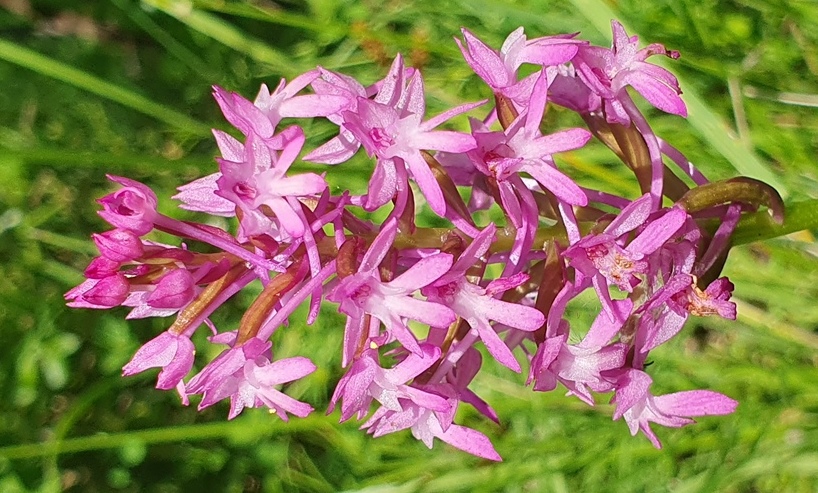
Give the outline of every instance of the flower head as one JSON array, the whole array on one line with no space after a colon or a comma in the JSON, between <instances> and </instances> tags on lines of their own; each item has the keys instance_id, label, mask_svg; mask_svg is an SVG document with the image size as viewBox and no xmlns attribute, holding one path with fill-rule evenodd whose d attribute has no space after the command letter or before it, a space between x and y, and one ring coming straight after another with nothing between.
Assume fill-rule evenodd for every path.
<instances>
[{"instance_id":1,"label":"flower head","mask_svg":"<svg viewBox=\"0 0 818 493\"><path fill-rule=\"evenodd\" d=\"M644 61L650 56L660 54L674 59L680 57L678 52L666 49L662 44L652 44L638 50L638 36L629 37L620 23L612 19L613 44L611 49L592 46L582 46L574 62L578 75L590 89L602 98L605 104L608 121L626 124L630 123L630 118L618 99L627 85L631 86L657 108L669 113L687 117L687 109L680 96L681 92L677 79L667 70Z\"/></svg>"}]
</instances>

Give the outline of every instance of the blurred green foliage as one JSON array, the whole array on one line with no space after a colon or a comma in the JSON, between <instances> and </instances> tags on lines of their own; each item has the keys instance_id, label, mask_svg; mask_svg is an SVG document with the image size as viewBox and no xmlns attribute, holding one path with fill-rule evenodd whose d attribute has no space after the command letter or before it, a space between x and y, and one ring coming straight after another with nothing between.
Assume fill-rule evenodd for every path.
<instances>
[{"instance_id":1,"label":"blurred green foliage","mask_svg":"<svg viewBox=\"0 0 818 493\"><path fill-rule=\"evenodd\" d=\"M252 97L262 82L271 86L320 64L370 82L381 78L398 50L424 72L431 114L451 104L489 96L462 60L452 38L465 25L495 47L520 24L530 36L579 31L597 43L608 44L609 9L646 42L662 42L684 54L671 68L683 77L688 98L699 97L706 113L691 114L691 123L650 110L653 126L713 178L729 177L753 161L778 180L792 202L818 197L816 146L818 139L818 11L810 1L621 0L607 5L598 0L493 2L371 0L237 1L112 0L103 2L2 0L0 14L0 255L0 492L12 492L359 491L382 493L456 491L766 491L818 491L818 249L810 232L735 249L724 270L737 285L739 321L693 320L678 338L654 353L651 369L658 393L708 387L741 400L735 415L705 419L695 426L658 432L666 447L658 452L642 437L631 438L623 422L612 422L607 404L591 409L559 392L538 395L523 387L524 377L493 366L475 382L476 390L498 410L503 424L496 427L463 408L459 421L489 434L505 461L494 465L438 444L431 452L405 432L375 440L323 413L286 424L257 409L227 423L223 404L201 412L180 406L176 394L153 390L153 374L123 380L118 373L139 345L170 324L165 319L124 322L124 311L101 312L66 309L61 295L77 282L94 249L88 234L105 228L93 200L109 190L104 173L122 174L146 182L157 190L163 212L189 218L168 199L176 186L213 171L216 148L207 129L226 127L209 93L214 83ZM311 356L321 369L289 392L323 410L340 373L337 367L342 319L328 305L315 327L294 324L276 336L280 354ZM585 150L562 157L575 177L589 185L632 196L637 188L608 152ZM331 183L362 187L364 159L329 177ZM234 324L251 299L247 294L216 314L216 324ZM332 128L305 123L312 146L331 136ZM556 123L573 122L557 109L549 117ZM579 321L590 307L576 306Z\"/></svg>"}]
</instances>

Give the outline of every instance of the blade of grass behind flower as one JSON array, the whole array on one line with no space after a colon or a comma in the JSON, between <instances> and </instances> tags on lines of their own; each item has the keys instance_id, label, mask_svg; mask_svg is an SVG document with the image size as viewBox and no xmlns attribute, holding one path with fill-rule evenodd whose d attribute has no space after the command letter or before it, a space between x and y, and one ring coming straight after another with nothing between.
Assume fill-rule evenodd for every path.
<instances>
[{"instance_id":1,"label":"blade of grass behind flower","mask_svg":"<svg viewBox=\"0 0 818 493\"><path fill-rule=\"evenodd\" d=\"M126 0L111 0L113 4L123 11L137 26L150 36L181 63L188 67L208 83L212 83L221 78L204 60L178 40L166 30L159 25L137 5L131 3Z\"/></svg>"},{"instance_id":2,"label":"blade of grass behind flower","mask_svg":"<svg viewBox=\"0 0 818 493\"><path fill-rule=\"evenodd\" d=\"M210 133L210 127L185 115L120 86L116 85L83 71L9 41L0 39L0 59L10 62L46 76L62 81L93 93L97 95L131 108L139 112L153 117L171 126L192 134L203 135Z\"/></svg>"},{"instance_id":3,"label":"blade of grass behind flower","mask_svg":"<svg viewBox=\"0 0 818 493\"><path fill-rule=\"evenodd\" d=\"M702 138L721 154L741 174L761 180L776 188L783 198L787 198L788 192L783 183L759 160L757 156L728 134L728 126L705 102L703 98L679 75L675 73L684 91L684 99L688 108L690 125L695 128ZM619 18L615 12L602 0L570 0L579 12L602 34L609 37L611 19ZM639 35L620 19L629 35Z\"/></svg>"},{"instance_id":4,"label":"blade of grass behind flower","mask_svg":"<svg viewBox=\"0 0 818 493\"><path fill-rule=\"evenodd\" d=\"M145 0L146 4L164 12L197 31L237 51L245 54L255 60L274 66L285 78L291 78L310 69L302 67L295 59L275 49L268 43L250 36L231 24L215 16L201 10L197 10L188 3L171 0Z\"/></svg>"}]
</instances>

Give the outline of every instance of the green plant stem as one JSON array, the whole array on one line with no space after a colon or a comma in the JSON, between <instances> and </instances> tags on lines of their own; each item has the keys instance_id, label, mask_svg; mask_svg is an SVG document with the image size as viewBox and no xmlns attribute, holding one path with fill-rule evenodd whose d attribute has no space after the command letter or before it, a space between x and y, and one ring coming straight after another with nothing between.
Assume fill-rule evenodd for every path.
<instances>
[{"instance_id":1,"label":"green plant stem","mask_svg":"<svg viewBox=\"0 0 818 493\"><path fill-rule=\"evenodd\" d=\"M62 81L133 109L139 112L155 118L171 126L186 132L197 135L209 135L210 127L183 114L136 93L24 47L6 40L0 39L0 59L10 62L46 76Z\"/></svg>"},{"instance_id":2,"label":"green plant stem","mask_svg":"<svg viewBox=\"0 0 818 493\"><path fill-rule=\"evenodd\" d=\"M331 424L332 416L312 415L305 418L296 419L286 423L278 419L239 419L232 421L168 427L118 433L104 434L44 442L9 446L0 448L0 456L9 459L30 459L62 454L121 447L123 443L138 441L144 444L165 443L224 438L230 438L241 441L250 441L265 437L276 435L315 431L325 434L333 432L336 425ZM252 420L252 426L246 422Z\"/></svg>"},{"instance_id":3,"label":"green plant stem","mask_svg":"<svg viewBox=\"0 0 818 493\"><path fill-rule=\"evenodd\" d=\"M781 224L776 224L771 218L767 210L760 211L743 217L731 238L733 245L740 245L782 236L802 230L818 228L818 198L806 201L790 204L785 208L785 221Z\"/></svg>"}]
</instances>

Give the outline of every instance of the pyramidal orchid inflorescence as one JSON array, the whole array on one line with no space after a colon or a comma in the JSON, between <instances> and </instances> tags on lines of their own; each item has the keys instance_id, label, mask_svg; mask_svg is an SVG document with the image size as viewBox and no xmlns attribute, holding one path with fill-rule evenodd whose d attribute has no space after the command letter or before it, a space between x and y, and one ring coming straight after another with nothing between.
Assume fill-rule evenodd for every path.
<instances>
[{"instance_id":1,"label":"pyramidal orchid inflorescence","mask_svg":"<svg viewBox=\"0 0 818 493\"><path fill-rule=\"evenodd\" d=\"M235 233L204 224L176 220L157 211L157 197L145 184L109 175L117 190L101 199L101 215L114 229L92 236L100 254L85 270L86 280L66 294L69 306L91 308L130 307L127 318L176 317L165 331L143 345L123 368L124 376L158 368L157 389L176 389L185 405L193 395L200 409L229 400L231 419L248 407L266 407L283 419L307 416L314 408L285 394L280 386L312 374L317 368L305 355L280 355L270 338L278 329L295 330L316 320L322 303L333 304L346 320L343 335L339 356L344 373L331 396L330 411L339 407L342 420L366 420L361 427L375 437L407 429L430 448L435 438L482 458L500 460L487 435L454 423L458 406L466 404L496 423L502 418L470 388L486 354L541 392L562 386L591 407L605 395L614 405L614 416L661 447L650 423L673 427L688 425L695 416L731 414L738 402L712 390L686 390L655 396L647 366L649 352L678 334L689 316L735 317L731 282L718 276L741 213L765 206L781 221L781 199L766 185L746 177L712 184L678 151L656 135L632 99L628 86L659 110L683 117L687 112L676 77L650 61L653 55L680 56L656 43L643 48L614 20L612 48L593 46L573 34L528 39L520 27L496 50L465 29L456 41L467 63L488 86L494 97L427 115L423 76L397 56L385 78L367 87L350 77L319 67L271 91L264 85L253 102L217 86L213 95L237 137L215 129L218 171L180 187L176 198L184 209L236 219ZM625 198L578 184L554 156L595 143L607 146L633 173L642 195ZM330 188L322 174L297 172L299 160L329 164L328 173L344 173L344 163L362 149L371 158L372 170L365 194ZM215 327L209 316L253 281L263 288L236 326ZM570 302L587 291L599 299L599 312L590 327L572 326L565 315ZM305 152L305 132L298 122L310 118L324 118L338 127L337 136ZM543 128L543 118L550 104L577 113L587 128ZM212 362L198 357L191 338L197 330L210 331L209 341L224 348ZM426 228L416 225L417 204L424 204L450 227ZM468 112L470 132L449 130L441 125ZM175 246L150 240L152 230L181 238ZM291 314L303 303L310 305L307 320L296 320ZM187 241L208 244L210 254L187 249ZM381 208L387 217L382 223L362 218ZM487 222L485 209L494 209L498 222Z\"/></svg>"}]
</instances>

